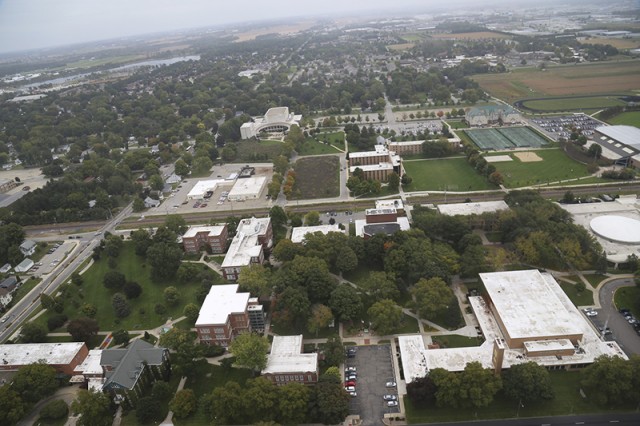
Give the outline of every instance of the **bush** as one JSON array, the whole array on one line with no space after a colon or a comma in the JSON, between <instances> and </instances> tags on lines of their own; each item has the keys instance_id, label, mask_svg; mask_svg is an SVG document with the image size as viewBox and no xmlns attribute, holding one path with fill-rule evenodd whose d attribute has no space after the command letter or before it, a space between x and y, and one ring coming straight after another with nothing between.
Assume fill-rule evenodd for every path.
<instances>
[{"instance_id":1,"label":"bush","mask_svg":"<svg viewBox=\"0 0 640 426\"><path fill-rule=\"evenodd\" d=\"M203 355L206 357L215 357L223 355L226 351L226 350L223 346L215 345L211 345L201 344L202 350Z\"/></svg>"},{"instance_id":2,"label":"bush","mask_svg":"<svg viewBox=\"0 0 640 426\"><path fill-rule=\"evenodd\" d=\"M162 411L161 408L160 402L151 397L143 397L138 400L136 406L136 417L140 423L144 424L159 420Z\"/></svg>"},{"instance_id":3,"label":"bush","mask_svg":"<svg viewBox=\"0 0 640 426\"><path fill-rule=\"evenodd\" d=\"M172 391L171 386L166 382L162 381L158 381L153 384L151 392L151 396L156 400L165 402L169 400L172 395Z\"/></svg>"},{"instance_id":4,"label":"bush","mask_svg":"<svg viewBox=\"0 0 640 426\"><path fill-rule=\"evenodd\" d=\"M136 282L131 281L126 283L123 288L123 292L127 298L128 299L134 299L138 297L142 294L142 287Z\"/></svg>"},{"instance_id":5,"label":"bush","mask_svg":"<svg viewBox=\"0 0 640 426\"><path fill-rule=\"evenodd\" d=\"M183 418L187 417L193 413L196 409L197 401L194 392L190 389L185 389L178 391L174 397L171 401L169 407L174 413L177 418Z\"/></svg>"},{"instance_id":6,"label":"bush","mask_svg":"<svg viewBox=\"0 0 640 426\"><path fill-rule=\"evenodd\" d=\"M52 316L47 320L47 324L49 331L52 331L64 325L68 319L67 315L61 314L57 314Z\"/></svg>"},{"instance_id":7,"label":"bush","mask_svg":"<svg viewBox=\"0 0 640 426\"><path fill-rule=\"evenodd\" d=\"M121 293L116 293L112 298L112 305L114 309L115 313L117 317L122 318L127 317L131 312L131 308L125 296Z\"/></svg>"},{"instance_id":8,"label":"bush","mask_svg":"<svg viewBox=\"0 0 640 426\"><path fill-rule=\"evenodd\" d=\"M62 400L55 400L45 405L40 412L40 419L43 420L48 421L61 419L67 416L69 410L67 404Z\"/></svg>"},{"instance_id":9,"label":"bush","mask_svg":"<svg viewBox=\"0 0 640 426\"><path fill-rule=\"evenodd\" d=\"M156 303L154 310L156 314L161 315L165 314L167 312L167 308L162 304L158 303L157 305Z\"/></svg>"}]
</instances>

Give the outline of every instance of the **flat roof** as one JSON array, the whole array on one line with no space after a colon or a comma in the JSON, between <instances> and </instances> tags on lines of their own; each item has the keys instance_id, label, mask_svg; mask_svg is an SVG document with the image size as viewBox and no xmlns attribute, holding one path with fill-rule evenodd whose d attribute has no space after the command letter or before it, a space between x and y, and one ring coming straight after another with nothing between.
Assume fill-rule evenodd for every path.
<instances>
[{"instance_id":1,"label":"flat roof","mask_svg":"<svg viewBox=\"0 0 640 426\"><path fill-rule=\"evenodd\" d=\"M604 215L593 218L590 222L590 226L593 232L604 238L617 242L629 244L640 244L640 220L617 215Z\"/></svg>"},{"instance_id":2,"label":"flat roof","mask_svg":"<svg viewBox=\"0 0 640 426\"><path fill-rule=\"evenodd\" d=\"M397 214L397 211L395 207L392 207L388 208L380 208L366 209L365 211L365 215L368 216L380 215Z\"/></svg>"},{"instance_id":3,"label":"flat roof","mask_svg":"<svg viewBox=\"0 0 640 426\"><path fill-rule=\"evenodd\" d=\"M86 375L95 375L102 374L103 370L101 364L102 350L93 349L89 351L89 353L85 360L74 369L74 373Z\"/></svg>"},{"instance_id":4,"label":"flat roof","mask_svg":"<svg viewBox=\"0 0 640 426\"><path fill-rule=\"evenodd\" d=\"M636 149L640 149L640 129L634 126L622 125L616 125L612 126L602 126L594 128L596 131L606 136L624 144L632 147Z\"/></svg>"},{"instance_id":5,"label":"flat roof","mask_svg":"<svg viewBox=\"0 0 640 426\"><path fill-rule=\"evenodd\" d=\"M384 162L382 163L367 165L351 166L350 168L350 172L353 173L358 168L366 172L366 171L385 170L392 170L393 168L393 163Z\"/></svg>"},{"instance_id":6,"label":"flat roof","mask_svg":"<svg viewBox=\"0 0 640 426\"><path fill-rule=\"evenodd\" d=\"M398 210L398 209L402 209L404 208L404 204L402 200L403 199L386 199L384 200L376 200L375 203L376 209L385 209L392 208Z\"/></svg>"},{"instance_id":7,"label":"flat roof","mask_svg":"<svg viewBox=\"0 0 640 426\"><path fill-rule=\"evenodd\" d=\"M345 231L341 230L337 224L332 225L328 225L308 226L297 227L292 229L291 241L295 243L303 243L307 234L312 234L316 232L320 232L325 235L331 232L336 232L345 233Z\"/></svg>"},{"instance_id":8,"label":"flat roof","mask_svg":"<svg viewBox=\"0 0 640 426\"><path fill-rule=\"evenodd\" d=\"M349 159L358 158L365 158L375 156L386 155L390 154L389 150L383 145L379 144L375 146L373 151L350 152L349 153Z\"/></svg>"},{"instance_id":9,"label":"flat roof","mask_svg":"<svg viewBox=\"0 0 640 426\"><path fill-rule=\"evenodd\" d=\"M226 324L229 314L245 312L248 304L250 293L238 293L239 284L229 284L225 285L213 285L205 299L200 310L199 315L195 323L196 326Z\"/></svg>"},{"instance_id":10,"label":"flat roof","mask_svg":"<svg viewBox=\"0 0 640 426\"><path fill-rule=\"evenodd\" d=\"M267 359L267 365L262 372L264 374L272 374L294 372L316 372L318 363L318 353L307 354L301 353L303 336L298 334L295 336L274 336L270 353Z\"/></svg>"},{"instance_id":11,"label":"flat roof","mask_svg":"<svg viewBox=\"0 0 640 426\"><path fill-rule=\"evenodd\" d=\"M202 180L198 181L187 195L187 197L202 197L209 191L215 191L218 185L225 183L225 180L219 179L213 180Z\"/></svg>"},{"instance_id":12,"label":"flat roof","mask_svg":"<svg viewBox=\"0 0 640 426\"><path fill-rule=\"evenodd\" d=\"M263 188L266 181L266 177L261 176L257 177L253 177L249 178L237 179L231 190L229 191L228 198L232 198L248 196L255 196L259 195Z\"/></svg>"},{"instance_id":13,"label":"flat roof","mask_svg":"<svg viewBox=\"0 0 640 426\"><path fill-rule=\"evenodd\" d=\"M82 342L71 342L69 343L42 343L20 344L10 344L0 345L0 362L9 365L20 366L38 362L43 359L49 365L64 365L69 364L85 344Z\"/></svg>"},{"instance_id":14,"label":"flat roof","mask_svg":"<svg viewBox=\"0 0 640 426\"><path fill-rule=\"evenodd\" d=\"M236 234L231 243L221 266L224 268L229 267L247 266L251 263L251 258L259 256L262 249L261 243L259 245L258 237L265 234L270 223L270 218L258 218L242 219L238 225Z\"/></svg>"},{"instance_id":15,"label":"flat roof","mask_svg":"<svg viewBox=\"0 0 640 426\"><path fill-rule=\"evenodd\" d=\"M397 224L400 228L401 231L406 231L410 229L410 225L409 221L407 217L401 217L397 217L396 222L390 222L376 223L368 224L365 219L356 220L355 223L356 231L356 235L361 237L364 235L365 227L369 227L377 225L384 225L388 223L391 224ZM370 230L373 228L366 228Z\"/></svg>"},{"instance_id":16,"label":"flat roof","mask_svg":"<svg viewBox=\"0 0 640 426\"><path fill-rule=\"evenodd\" d=\"M537 270L524 270L487 273L479 274L487 292L510 338L515 339L529 339L533 340L543 337L563 336L580 334L582 329L574 324L577 317L566 309L550 287L551 283L558 286L553 277L548 274L544 276Z\"/></svg>"},{"instance_id":17,"label":"flat roof","mask_svg":"<svg viewBox=\"0 0 640 426\"><path fill-rule=\"evenodd\" d=\"M501 200L501 201L474 202L468 203L441 204L436 207L441 214L450 216L459 215L478 215L489 212L493 212L510 209L506 202Z\"/></svg>"},{"instance_id":18,"label":"flat roof","mask_svg":"<svg viewBox=\"0 0 640 426\"><path fill-rule=\"evenodd\" d=\"M188 238L195 237L199 233L206 233L210 236L216 236L221 235L226 225L217 225L213 226L196 226L190 227L187 231L183 236L183 238Z\"/></svg>"}]
</instances>

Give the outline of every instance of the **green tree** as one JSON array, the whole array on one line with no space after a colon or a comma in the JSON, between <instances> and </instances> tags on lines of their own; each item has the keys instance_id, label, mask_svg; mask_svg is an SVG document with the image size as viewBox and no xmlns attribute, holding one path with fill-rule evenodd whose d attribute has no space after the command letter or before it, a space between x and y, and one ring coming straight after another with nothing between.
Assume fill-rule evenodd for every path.
<instances>
[{"instance_id":1,"label":"green tree","mask_svg":"<svg viewBox=\"0 0 640 426\"><path fill-rule=\"evenodd\" d=\"M333 319L333 316L330 308L324 305L320 304L312 305L311 315L308 321L307 327L309 331L316 334L317 337L319 331L329 326L329 325Z\"/></svg>"},{"instance_id":2,"label":"green tree","mask_svg":"<svg viewBox=\"0 0 640 426\"><path fill-rule=\"evenodd\" d=\"M144 424L155 422L161 420L162 410L161 402L149 396L145 396L137 400L136 407L136 417L139 423Z\"/></svg>"},{"instance_id":3,"label":"green tree","mask_svg":"<svg viewBox=\"0 0 640 426\"><path fill-rule=\"evenodd\" d=\"M122 289L123 292L127 299L131 300L132 299L138 298L142 293L142 288L137 282L131 281L127 281Z\"/></svg>"},{"instance_id":4,"label":"green tree","mask_svg":"<svg viewBox=\"0 0 640 426\"><path fill-rule=\"evenodd\" d=\"M287 224L288 220L287 214L282 207L278 206L273 206L269 212L269 216L271 219L273 228L278 228L282 226Z\"/></svg>"},{"instance_id":5,"label":"green tree","mask_svg":"<svg viewBox=\"0 0 640 426\"><path fill-rule=\"evenodd\" d=\"M449 305L456 302L453 292L442 279L436 277L428 280L422 279L415 284L411 290L411 294L414 300L414 308L418 311L420 316L432 320L447 311Z\"/></svg>"},{"instance_id":6,"label":"green tree","mask_svg":"<svg viewBox=\"0 0 640 426\"><path fill-rule=\"evenodd\" d=\"M144 210L145 208L144 202L141 198L137 197L135 197L133 201L133 211L136 212L140 212Z\"/></svg>"},{"instance_id":7,"label":"green tree","mask_svg":"<svg viewBox=\"0 0 640 426\"><path fill-rule=\"evenodd\" d=\"M250 369L255 372L259 372L266 367L267 359L267 354L270 348L269 340L259 335L252 333L240 333L232 342L229 348L230 352L236 357L236 364Z\"/></svg>"},{"instance_id":8,"label":"green tree","mask_svg":"<svg viewBox=\"0 0 640 426\"><path fill-rule=\"evenodd\" d=\"M120 290L126 284L126 279L125 275L118 271L110 270L105 273L103 280L103 284L107 289L112 290Z\"/></svg>"},{"instance_id":9,"label":"green tree","mask_svg":"<svg viewBox=\"0 0 640 426\"><path fill-rule=\"evenodd\" d=\"M84 316L89 318L93 318L95 317L97 313L97 309L95 305L90 303L84 303L80 308L80 313Z\"/></svg>"},{"instance_id":10,"label":"green tree","mask_svg":"<svg viewBox=\"0 0 640 426\"><path fill-rule=\"evenodd\" d=\"M633 367L629 362L617 356L611 357L604 355L599 357L590 365L581 371L581 385L588 399L601 406L613 406L623 404L629 400L634 391L633 386Z\"/></svg>"},{"instance_id":11,"label":"green tree","mask_svg":"<svg viewBox=\"0 0 640 426\"><path fill-rule=\"evenodd\" d=\"M188 164L182 159L178 159L175 163L175 174L176 174L183 178L189 175L190 170Z\"/></svg>"},{"instance_id":12,"label":"green tree","mask_svg":"<svg viewBox=\"0 0 640 426\"><path fill-rule=\"evenodd\" d=\"M147 262L152 266L151 275L152 279L156 281L165 281L174 278L181 263L182 255L182 250L174 244L164 243L157 243L150 246L147 250Z\"/></svg>"},{"instance_id":13,"label":"green tree","mask_svg":"<svg viewBox=\"0 0 640 426\"><path fill-rule=\"evenodd\" d=\"M130 338L129 332L123 329L121 329L114 331L112 335L113 339L115 345L123 345L125 346L129 344Z\"/></svg>"},{"instance_id":14,"label":"green tree","mask_svg":"<svg viewBox=\"0 0 640 426\"><path fill-rule=\"evenodd\" d=\"M124 294L120 293L115 293L112 297L111 302L115 313L118 318L124 318L130 315L131 311L131 307Z\"/></svg>"},{"instance_id":15,"label":"green tree","mask_svg":"<svg viewBox=\"0 0 640 426\"><path fill-rule=\"evenodd\" d=\"M337 366L341 365L344 361L345 357L345 349L342 341L338 335L328 338L323 350L324 358L324 365L329 366Z\"/></svg>"},{"instance_id":16,"label":"green tree","mask_svg":"<svg viewBox=\"0 0 640 426\"><path fill-rule=\"evenodd\" d=\"M335 317L342 321L351 321L356 319L360 315L362 308L362 303L361 298L357 291L349 285L345 284L342 284L337 286L335 290L331 294L329 305L332 310Z\"/></svg>"},{"instance_id":17,"label":"green tree","mask_svg":"<svg viewBox=\"0 0 640 426\"><path fill-rule=\"evenodd\" d=\"M40 302L43 309L52 309L56 303L53 297L44 293L41 293L39 297L40 297Z\"/></svg>"},{"instance_id":18,"label":"green tree","mask_svg":"<svg viewBox=\"0 0 640 426\"><path fill-rule=\"evenodd\" d=\"M200 308L196 304L192 303L188 303L184 308L183 311L183 315L187 317L187 321L192 324L196 324L195 323L199 315Z\"/></svg>"},{"instance_id":19,"label":"green tree","mask_svg":"<svg viewBox=\"0 0 640 426\"><path fill-rule=\"evenodd\" d=\"M187 330L179 329L174 327L166 333L161 336L160 342L160 346L166 347L173 350L172 357L174 364L176 374L181 374L189 376L197 374L198 370L195 367L204 360L203 355L203 349L200 344L196 344L196 337L195 333Z\"/></svg>"},{"instance_id":20,"label":"green tree","mask_svg":"<svg viewBox=\"0 0 640 426\"><path fill-rule=\"evenodd\" d=\"M528 402L533 402L543 400L553 399L554 393L548 371L542 366L532 361L526 363L514 365L503 374L503 388L504 394L515 401Z\"/></svg>"},{"instance_id":21,"label":"green tree","mask_svg":"<svg viewBox=\"0 0 640 426\"><path fill-rule=\"evenodd\" d=\"M241 269L238 279L238 283L242 291L247 291L256 296L269 295L272 287L271 279L272 281L271 270L265 267L261 264L252 264Z\"/></svg>"},{"instance_id":22,"label":"green tree","mask_svg":"<svg viewBox=\"0 0 640 426\"><path fill-rule=\"evenodd\" d=\"M397 173L393 172L388 176L387 183L388 181L388 186L391 191L397 191L399 187L400 183L400 178Z\"/></svg>"},{"instance_id":23,"label":"green tree","mask_svg":"<svg viewBox=\"0 0 640 426\"><path fill-rule=\"evenodd\" d=\"M592 143L588 149L588 154L591 156L595 159L599 159L602 153L602 148L599 144L595 143Z\"/></svg>"},{"instance_id":24,"label":"green tree","mask_svg":"<svg viewBox=\"0 0 640 426\"><path fill-rule=\"evenodd\" d=\"M290 261L294 259L296 255L301 254L301 249L299 245L294 243L289 239L286 238L279 241L274 248L272 255L278 260L282 262Z\"/></svg>"},{"instance_id":25,"label":"green tree","mask_svg":"<svg viewBox=\"0 0 640 426\"><path fill-rule=\"evenodd\" d=\"M210 415L209 420L212 421L215 419L221 424L247 424L247 413L245 396L246 388L234 381L229 381L223 386L214 388L211 394L210 403Z\"/></svg>"},{"instance_id":26,"label":"green tree","mask_svg":"<svg viewBox=\"0 0 640 426\"><path fill-rule=\"evenodd\" d=\"M379 301L385 299L397 300L400 294L392 275L390 277L386 272L380 271L371 271L365 283L364 287L369 295L372 296L375 301Z\"/></svg>"},{"instance_id":27,"label":"green tree","mask_svg":"<svg viewBox=\"0 0 640 426\"><path fill-rule=\"evenodd\" d=\"M495 375L492 370L483 368L479 362L472 362L465 365L465 370L461 373L452 373L439 368L431 371L430 375L437 388L436 396L438 406L450 406L456 408L475 408L484 407L488 405L492 402L495 395L501 388L502 384L500 377Z\"/></svg>"},{"instance_id":28,"label":"green tree","mask_svg":"<svg viewBox=\"0 0 640 426\"><path fill-rule=\"evenodd\" d=\"M338 252L335 264L336 268L341 272L348 272L352 271L357 268L358 264L358 259L354 251L348 246L342 246Z\"/></svg>"},{"instance_id":29,"label":"green tree","mask_svg":"<svg viewBox=\"0 0 640 426\"><path fill-rule=\"evenodd\" d=\"M58 382L56 378L56 372L54 368L43 363L33 363L20 368L14 377L11 385L12 389L20 394L24 401L34 403L54 393L58 386Z\"/></svg>"},{"instance_id":30,"label":"green tree","mask_svg":"<svg viewBox=\"0 0 640 426\"><path fill-rule=\"evenodd\" d=\"M39 414L40 420L50 421L59 420L67 416L69 409L67 403L63 400L54 400L43 407Z\"/></svg>"},{"instance_id":31,"label":"green tree","mask_svg":"<svg viewBox=\"0 0 640 426\"><path fill-rule=\"evenodd\" d=\"M135 253L139 256L145 256L148 248L152 244L152 240L150 235L148 231L144 229L139 229L131 232L131 240L133 241Z\"/></svg>"},{"instance_id":32,"label":"green tree","mask_svg":"<svg viewBox=\"0 0 640 426\"><path fill-rule=\"evenodd\" d=\"M67 327L67 331L71 334L73 341L82 341L86 343L90 341L93 336L97 335L99 328L98 323L95 319L91 318L84 317L80 317L70 321Z\"/></svg>"},{"instance_id":33,"label":"green tree","mask_svg":"<svg viewBox=\"0 0 640 426\"><path fill-rule=\"evenodd\" d=\"M301 383L292 382L278 388L278 416L277 420L282 424L287 425L296 425L305 423L308 403L309 403L309 388Z\"/></svg>"},{"instance_id":34,"label":"green tree","mask_svg":"<svg viewBox=\"0 0 640 426\"><path fill-rule=\"evenodd\" d=\"M319 212L315 211L310 211L305 215L304 222L305 226L316 226L321 224L321 222Z\"/></svg>"},{"instance_id":35,"label":"green tree","mask_svg":"<svg viewBox=\"0 0 640 426\"><path fill-rule=\"evenodd\" d=\"M295 286L286 288L277 298L275 310L273 318L276 323L303 325L307 322L310 312L311 303L305 289Z\"/></svg>"},{"instance_id":36,"label":"green tree","mask_svg":"<svg viewBox=\"0 0 640 426\"><path fill-rule=\"evenodd\" d=\"M188 229L188 225L186 223L185 219L180 215L176 214L172 214L167 216L164 224L166 227L177 235L182 235Z\"/></svg>"},{"instance_id":37,"label":"green tree","mask_svg":"<svg viewBox=\"0 0 640 426\"><path fill-rule=\"evenodd\" d=\"M311 390L310 401L310 414L312 422L318 422L326 424L338 424L344 421L349 412L350 397L340 383L326 382L320 382Z\"/></svg>"},{"instance_id":38,"label":"green tree","mask_svg":"<svg viewBox=\"0 0 640 426\"><path fill-rule=\"evenodd\" d=\"M26 414L24 402L18 393L9 386L5 385L5 386L0 387L0 424L7 425L14 425Z\"/></svg>"},{"instance_id":39,"label":"green tree","mask_svg":"<svg viewBox=\"0 0 640 426\"><path fill-rule=\"evenodd\" d=\"M152 387L151 393L151 397L158 401L165 402L169 400L173 396L173 391L169 383L162 381L156 381Z\"/></svg>"},{"instance_id":40,"label":"green tree","mask_svg":"<svg viewBox=\"0 0 640 426\"><path fill-rule=\"evenodd\" d=\"M189 416L196 410L196 406L197 402L195 394L192 389L182 389L176 393L174 397L171 401L169 405L170 410L173 411L174 415L178 418L185 418Z\"/></svg>"},{"instance_id":41,"label":"green tree","mask_svg":"<svg viewBox=\"0 0 640 426\"><path fill-rule=\"evenodd\" d=\"M76 398L71 406L73 413L80 416L75 424L82 426L111 426L113 419L110 403L110 398L107 394L100 392L96 392L84 390L80 390Z\"/></svg>"},{"instance_id":42,"label":"green tree","mask_svg":"<svg viewBox=\"0 0 640 426\"><path fill-rule=\"evenodd\" d=\"M168 306L174 306L178 304L180 300L180 293L177 288L173 286L168 286L170 287L165 288L163 292L163 297Z\"/></svg>"},{"instance_id":43,"label":"green tree","mask_svg":"<svg viewBox=\"0 0 640 426\"><path fill-rule=\"evenodd\" d=\"M402 308L393 301L389 299L384 299L373 304L367 312L369 316L372 327L379 335L385 335L390 334L402 324L403 318Z\"/></svg>"},{"instance_id":44,"label":"green tree","mask_svg":"<svg viewBox=\"0 0 640 426\"><path fill-rule=\"evenodd\" d=\"M20 334L20 338L23 343L41 343L46 342L47 336L47 329L43 325L32 322L28 322L23 325Z\"/></svg>"}]
</instances>

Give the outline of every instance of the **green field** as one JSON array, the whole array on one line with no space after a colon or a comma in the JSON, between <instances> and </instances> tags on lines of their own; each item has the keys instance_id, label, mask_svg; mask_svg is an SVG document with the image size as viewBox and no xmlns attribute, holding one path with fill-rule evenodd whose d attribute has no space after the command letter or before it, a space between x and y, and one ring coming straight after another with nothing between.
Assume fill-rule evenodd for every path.
<instances>
[{"instance_id":1,"label":"green field","mask_svg":"<svg viewBox=\"0 0 640 426\"><path fill-rule=\"evenodd\" d=\"M235 143L238 152L234 161L239 163L272 161L276 157L281 154L284 145L282 141L268 140L255 141L253 140L245 140Z\"/></svg>"},{"instance_id":2,"label":"green field","mask_svg":"<svg viewBox=\"0 0 640 426\"><path fill-rule=\"evenodd\" d=\"M487 182L485 178L481 176L470 166L465 158L455 158L451 159L426 160L418 161L408 161L404 162L404 166L408 175L414 180L410 185L404 188L406 192L431 190L434 191L464 191L496 189L494 186Z\"/></svg>"},{"instance_id":3,"label":"green field","mask_svg":"<svg viewBox=\"0 0 640 426\"><path fill-rule=\"evenodd\" d=\"M550 182L554 182L577 178L589 175L586 165L581 164L571 159L560 149L546 149L533 151L544 161L528 162L521 162L513 153L507 154L512 157L513 161L492 163L496 168L504 177L504 185L511 188L543 184ZM499 155L506 155L504 152Z\"/></svg>"},{"instance_id":4,"label":"green field","mask_svg":"<svg viewBox=\"0 0 640 426\"><path fill-rule=\"evenodd\" d=\"M630 112L625 112L618 115L610 120L608 121L612 124L617 125L627 125L631 126L640 127L640 111L632 111Z\"/></svg>"},{"instance_id":5,"label":"green field","mask_svg":"<svg viewBox=\"0 0 640 426\"><path fill-rule=\"evenodd\" d=\"M609 107L626 105L625 103L616 97L606 96L595 96L591 97L569 98L553 98L541 100L522 101L523 107L536 111L547 112L574 111L594 111Z\"/></svg>"},{"instance_id":6,"label":"green field","mask_svg":"<svg viewBox=\"0 0 640 426\"><path fill-rule=\"evenodd\" d=\"M296 177L292 199L308 199L336 197L340 194L339 183L340 185L340 168L339 157L336 155L328 155L310 158L301 158L297 160L294 166Z\"/></svg>"},{"instance_id":7,"label":"green field","mask_svg":"<svg viewBox=\"0 0 640 426\"><path fill-rule=\"evenodd\" d=\"M313 155L332 154L340 152L329 143L319 142L312 138L307 138L303 143L297 151L299 155Z\"/></svg>"},{"instance_id":8,"label":"green field","mask_svg":"<svg viewBox=\"0 0 640 426\"><path fill-rule=\"evenodd\" d=\"M587 290L583 291L582 293L578 293L575 285L563 282L559 283L565 293L576 306L584 306L593 305L594 301L592 292Z\"/></svg>"}]
</instances>

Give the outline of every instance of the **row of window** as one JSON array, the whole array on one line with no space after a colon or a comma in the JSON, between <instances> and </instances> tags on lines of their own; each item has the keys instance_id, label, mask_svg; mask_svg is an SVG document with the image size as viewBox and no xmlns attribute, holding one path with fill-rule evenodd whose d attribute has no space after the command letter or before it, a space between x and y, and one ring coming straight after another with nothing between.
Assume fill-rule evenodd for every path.
<instances>
[{"instance_id":1,"label":"row of window","mask_svg":"<svg viewBox=\"0 0 640 426\"><path fill-rule=\"evenodd\" d=\"M304 375L276 375L275 378L276 382L281 382L285 383L293 381L297 381L302 382L304 381ZM307 374L307 381L310 382L313 380L313 376L309 374L308 376Z\"/></svg>"},{"instance_id":2,"label":"row of window","mask_svg":"<svg viewBox=\"0 0 640 426\"><path fill-rule=\"evenodd\" d=\"M214 328L214 333L219 334L224 334L224 328L219 327L215 327L217 328ZM200 328L199 330L201 334L209 334L211 331L211 329L209 328Z\"/></svg>"}]
</instances>

